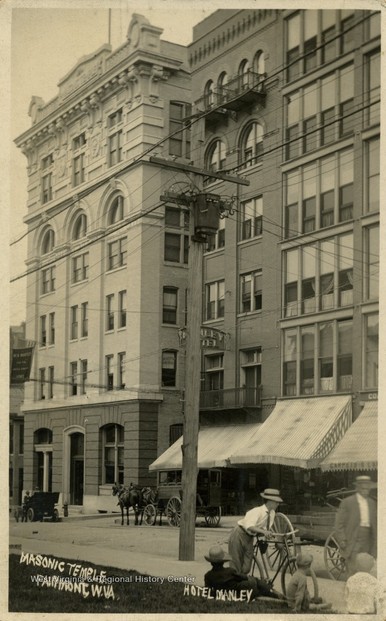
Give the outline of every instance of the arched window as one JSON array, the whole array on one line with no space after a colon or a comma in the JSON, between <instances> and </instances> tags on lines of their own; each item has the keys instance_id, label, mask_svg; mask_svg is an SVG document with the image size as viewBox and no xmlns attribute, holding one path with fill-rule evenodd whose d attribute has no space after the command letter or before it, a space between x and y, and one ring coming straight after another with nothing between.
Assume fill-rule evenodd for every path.
<instances>
[{"instance_id":1,"label":"arched window","mask_svg":"<svg viewBox=\"0 0 386 621\"><path fill-rule=\"evenodd\" d=\"M54 247L55 243L55 235L54 231L50 228L51 229L48 229L44 235L42 243L42 254L44 255L52 251Z\"/></svg>"},{"instance_id":2,"label":"arched window","mask_svg":"<svg viewBox=\"0 0 386 621\"><path fill-rule=\"evenodd\" d=\"M254 122L247 128L242 137L241 144L241 163L245 163L245 166L252 166L258 162L258 158L263 152L263 129L260 123Z\"/></svg>"},{"instance_id":3,"label":"arched window","mask_svg":"<svg viewBox=\"0 0 386 621\"><path fill-rule=\"evenodd\" d=\"M209 148L207 152L206 161L206 165L208 169L214 172L224 169L226 158L226 147L224 142L220 140L215 140Z\"/></svg>"},{"instance_id":4,"label":"arched window","mask_svg":"<svg viewBox=\"0 0 386 621\"><path fill-rule=\"evenodd\" d=\"M114 224L122 220L124 213L123 209L124 205L122 196L117 196L112 203L109 210L108 219L108 225Z\"/></svg>"},{"instance_id":5,"label":"arched window","mask_svg":"<svg viewBox=\"0 0 386 621\"><path fill-rule=\"evenodd\" d=\"M77 218L74 225L73 232L73 240L78 240L86 236L87 230L87 218L85 214L80 214Z\"/></svg>"},{"instance_id":6,"label":"arched window","mask_svg":"<svg viewBox=\"0 0 386 621\"><path fill-rule=\"evenodd\" d=\"M264 74L265 72L265 65L264 52L260 50L256 53L254 60L254 71L260 75Z\"/></svg>"},{"instance_id":7,"label":"arched window","mask_svg":"<svg viewBox=\"0 0 386 621\"><path fill-rule=\"evenodd\" d=\"M248 60L244 59L240 64L238 73L239 79L239 85L241 89L248 88L249 84L249 80L250 64Z\"/></svg>"},{"instance_id":8,"label":"arched window","mask_svg":"<svg viewBox=\"0 0 386 621\"><path fill-rule=\"evenodd\" d=\"M101 437L103 449L102 480L102 484L114 484L115 481L120 484L124 484L124 427L116 424L110 424L101 428Z\"/></svg>"},{"instance_id":9,"label":"arched window","mask_svg":"<svg viewBox=\"0 0 386 621\"><path fill-rule=\"evenodd\" d=\"M214 85L212 80L210 80L206 83L204 91L205 103L205 107L210 107L214 105Z\"/></svg>"},{"instance_id":10,"label":"arched window","mask_svg":"<svg viewBox=\"0 0 386 621\"><path fill-rule=\"evenodd\" d=\"M219 99L219 103L220 103L226 99L226 97L227 91L226 86L228 82L228 77L226 72L222 72L219 77L217 83Z\"/></svg>"}]
</instances>

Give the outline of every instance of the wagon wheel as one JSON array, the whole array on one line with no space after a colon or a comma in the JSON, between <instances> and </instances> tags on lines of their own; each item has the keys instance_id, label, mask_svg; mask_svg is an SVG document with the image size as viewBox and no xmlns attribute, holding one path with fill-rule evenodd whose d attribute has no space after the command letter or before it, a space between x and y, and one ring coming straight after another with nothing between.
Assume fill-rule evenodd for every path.
<instances>
[{"instance_id":1,"label":"wagon wheel","mask_svg":"<svg viewBox=\"0 0 386 621\"><path fill-rule=\"evenodd\" d=\"M328 537L325 543L324 548L324 558L325 566L331 578L335 580L339 580L339 578L345 575L346 569L346 563L343 557L340 552L339 545L335 537L335 533L331 533Z\"/></svg>"},{"instance_id":2,"label":"wagon wheel","mask_svg":"<svg viewBox=\"0 0 386 621\"><path fill-rule=\"evenodd\" d=\"M165 512L169 525L174 526L179 526L181 519L181 501L179 497L173 495L168 501Z\"/></svg>"},{"instance_id":3,"label":"wagon wheel","mask_svg":"<svg viewBox=\"0 0 386 621\"><path fill-rule=\"evenodd\" d=\"M268 547L266 552L266 556L270 569L277 569L281 558L286 552L284 543L278 538L272 542L268 542ZM275 516L274 522L270 530L274 533L288 533L294 530L292 523L285 514L278 512ZM290 556L295 557L298 551L299 551L294 532L286 538Z\"/></svg>"},{"instance_id":4,"label":"wagon wheel","mask_svg":"<svg viewBox=\"0 0 386 621\"><path fill-rule=\"evenodd\" d=\"M216 527L220 523L221 515L221 507L210 507L206 509L205 518L205 520L206 524L210 527Z\"/></svg>"},{"instance_id":5,"label":"wagon wheel","mask_svg":"<svg viewBox=\"0 0 386 621\"><path fill-rule=\"evenodd\" d=\"M146 525L150 525L151 526L155 524L156 520L156 509L154 505L153 504L149 504L145 506L143 514L143 518Z\"/></svg>"},{"instance_id":6,"label":"wagon wheel","mask_svg":"<svg viewBox=\"0 0 386 621\"><path fill-rule=\"evenodd\" d=\"M32 507L30 507L27 511L27 521L32 522L34 521L35 516L34 511Z\"/></svg>"}]
</instances>

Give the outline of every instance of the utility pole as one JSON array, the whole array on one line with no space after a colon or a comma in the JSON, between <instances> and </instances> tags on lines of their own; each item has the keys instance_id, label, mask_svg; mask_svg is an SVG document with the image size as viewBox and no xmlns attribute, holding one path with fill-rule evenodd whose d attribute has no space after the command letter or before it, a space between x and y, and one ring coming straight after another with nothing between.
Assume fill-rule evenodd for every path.
<instances>
[{"instance_id":1,"label":"utility pole","mask_svg":"<svg viewBox=\"0 0 386 621\"><path fill-rule=\"evenodd\" d=\"M190 238L189 253L188 302L187 332L186 339L185 399L182 453L182 501L179 546L179 560L194 560L195 552L195 527L197 482L198 466L197 462L201 365L201 352L200 333L201 329L203 252L209 236L215 234L219 226L219 219L232 211L232 202L224 200L220 196L198 190L193 193L176 194L168 192L161 196L161 200L188 206L190 210L193 233ZM149 162L196 175L200 178L209 177L244 185L249 185L249 181L242 178L200 169L196 167L156 157L150 157ZM194 188L201 187L202 183L195 183Z\"/></svg>"}]
</instances>

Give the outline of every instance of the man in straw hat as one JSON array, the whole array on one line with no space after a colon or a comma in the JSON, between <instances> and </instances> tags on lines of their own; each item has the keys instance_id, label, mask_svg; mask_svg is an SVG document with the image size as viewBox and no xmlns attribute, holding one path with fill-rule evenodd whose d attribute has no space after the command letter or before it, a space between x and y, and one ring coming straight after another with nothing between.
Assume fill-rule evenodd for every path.
<instances>
[{"instance_id":1,"label":"man in straw hat","mask_svg":"<svg viewBox=\"0 0 386 621\"><path fill-rule=\"evenodd\" d=\"M242 574L248 574L251 568L253 556L253 539L255 535L260 534L269 537L269 530L273 523L275 516L275 512L282 501L279 490L269 488L264 490L260 495L266 501L262 505L254 508L247 512L243 518L239 521L231 533L228 544L228 548L231 559L230 565L234 567L236 571Z\"/></svg>"},{"instance_id":2,"label":"man in straw hat","mask_svg":"<svg viewBox=\"0 0 386 621\"><path fill-rule=\"evenodd\" d=\"M224 591L253 591L250 600L260 596L271 597L277 599L281 599L284 597L270 588L266 582L255 577L245 575L237 573L232 567L224 567L224 563L231 560L220 545L215 545L210 548L208 555L204 555L206 560L212 564L212 569L206 573L204 578L205 586L211 589L211 595L215 597L217 592Z\"/></svg>"},{"instance_id":3,"label":"man in straw hat","mask_svg":"<svg viewBox=\"0 0 386 621\"><path fill-rule=\"evenodd\" d=\"M356 557L358 553L366 552L376 558L377 554L377 509L375 501L369 497L370 489L375 486L369 476L357 476L355 480L356 493L348 497L341 501L336 517L335 524L335 534L340 547L342 557L346 560L347 572L347 578L355 573L356 567Z\"/></svg>"}]
</instances>

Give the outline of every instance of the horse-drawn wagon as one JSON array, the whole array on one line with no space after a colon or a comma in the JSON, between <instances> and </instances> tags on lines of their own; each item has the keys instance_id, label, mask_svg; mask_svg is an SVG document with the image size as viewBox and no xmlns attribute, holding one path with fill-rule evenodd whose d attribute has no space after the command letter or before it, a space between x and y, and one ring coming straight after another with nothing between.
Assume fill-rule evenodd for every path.
<instances>
[{"instance_id":1,"label":"horse-drawn wagon","mask_svg":"<svg viewBox=\"0 0 386 621\"><path fill-rule=\"evenodd\" d=\"M170 526L179 526L181 521L182 495L181 471L158 471L158 487L148 496L149 502L145 505L143 513L143 519L146 525L154 525L159 516L159 523L162 524L162 517L165 516ZM219 526L221 516L221 471L217 469L199 470L197 481L196 510L196 516L204 518L206 524L211 527Z\"/></svg>"},{"instance_id":2,"label":"horse-drawn wagon","mask_svg":"<svg viewBox=\"0 0 386 621\"><path fill-rule=\"evenodd\" d=\"M32 494L32 496L26 501L24 509L27 521L31 522L36 521L43 521L46 517L53 521L57 521L59 517L58 509L54 506L58 503L59 496L59 492L45 492L37 491Z\"/></svg>"}]
</instances>

